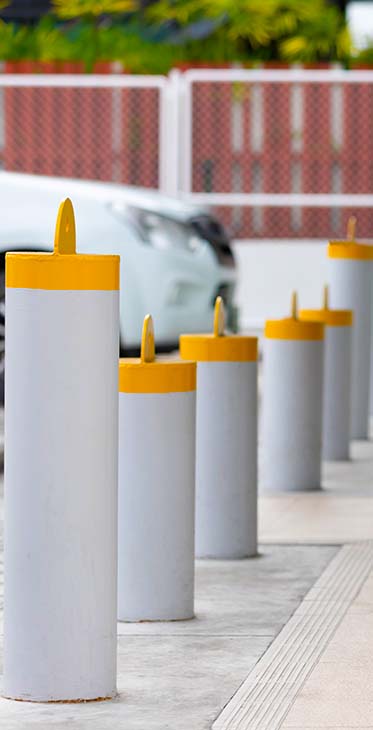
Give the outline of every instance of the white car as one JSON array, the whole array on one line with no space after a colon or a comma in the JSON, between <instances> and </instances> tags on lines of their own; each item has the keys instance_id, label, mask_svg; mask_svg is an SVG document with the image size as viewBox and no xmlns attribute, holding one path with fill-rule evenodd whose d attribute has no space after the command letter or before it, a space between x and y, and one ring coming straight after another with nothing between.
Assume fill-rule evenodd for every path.
<instances>
[{"instance_id":1,"label":"white car","mask_svg":"<svg viewBox=\"0 0 373 730\"><path fill-rule=\"evenodd\" d=\"M54 227L59 203L65 197L71 197L75 209L77 236L77 250L81 252L119 254L121 258L120 324L122 349L130 350L139 346L143 317L150 312L154 318L158 350L171 349L176 346L180 332L198 332L211 330L214 300L218 294L222 295L228 310L228 317L234 311L233 300L236 278L235 264L228 237L220 223L204 210L165 196L156 191L129 187L117 184L74 180L4 172L0 172L0 314L4 315L4 264L5 252L11 250L51 250L53 246ZM0 321L0 326L4 332L4 321Z\"/></svg>"}]
</instances>

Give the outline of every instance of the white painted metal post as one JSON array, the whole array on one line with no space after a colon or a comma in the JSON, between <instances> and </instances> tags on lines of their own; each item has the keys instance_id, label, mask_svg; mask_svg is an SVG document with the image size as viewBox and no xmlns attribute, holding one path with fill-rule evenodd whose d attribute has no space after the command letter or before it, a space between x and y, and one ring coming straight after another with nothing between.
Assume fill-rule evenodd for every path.
<instances>
[{"instance_id":1,"label":"white painted metal post","mask_svg":"<svg viewBox=\"0 0 373 730\"><path fill-rule=\"evenodd\" d=\"M193 184L192 186L193 177L192 173L193 163L193 96L192 87L187 74L183 74L183 76L180 80L180 100L182 116L182 125L180 129L181 174L181 184L180 193L188 195L192 193Z\"/></svg>"},{"instance_id":2,"label":"white painted metal post","mask_svg":"<svg viewBox=\"0 0 373 730\"><path fill-rule=\"evenodd\" d=\"M354 242L354 229L347 241L330 241L328 248L328 261L331 305L335 308L346 308L352 310L354 314L354 320L352 350L352 383L351 406L351 439L367 439L369 431L370 348L371 344L372 310L371 294L372 290L371 275L371 261L373 257L373 247Z\"/></svg>"},{"instance_id":3,"label":"white painted metal post","mask_svg":"<svg viewBox=\"0 0 373 730\"><path fill-rule=\"evenodd\" d=\"M257 338L224 334L224 318L222 300L218 297L215 309L214 333L203 335L180 335L180 353L182 358L197 360L196 499L196 556L229 559L253 556L257 551Z\"/></svg>"},{"instance_id":4,"label":"white painted metal post","mask_svg":"<svg viewBox=\"0 0 373 730\"><path fill-rule=\"evenodd\" d=\"M323 389L323 348L324 326L319 322L301 322L297 316L296 298L294 294L293 300L292 317L279 320L266 321L263 360L263 416L261 445L262 455L262 487L274 490L306 490L320 488L321 482L322 405Z\"/></svg>"},{"instance_id":5,"label":"white painted metal post","mask_svg":"<svg viewBox=\"0 0 373 730\"><path fill-rule=\"evenodd\" d=\"M325 291L323 308L316 310L301 310L299 315L301 320L321 322L325 327L324 366L323 423L322 455L325 460L349 460L350 435L352 350L353 314L351 310L337 310L329 308L328 299L328 290L326 286Z\"/></svg>"},{"instance_id":6,"label":"white painted metal post","mask_svg":"<svg viewBox=\"0 0 373 730\"><path fill-rule=\"evenodd\" d=\"M181 147L179 139L180 113L180 82L181 74L179 70L174 69L167 78L164 85L160 90L160 118L161 122L160 127L159 167L160 189L163 193L176 197L178 193L180 185L179 179L180 173L180 153Z\"/></svg>"},{"instance_id":7,"label":"white painted metal post","mask_svg":"<svg viewBox=\"0 0 373 730\"><path fill-rule=\"evenodd\" d=\"M117 451L117 366L119 331L119 257L75 254L75 226L72 203L68 199L61 205L57 222L54 254L22 253L8 254L6 261L6 312L5 527L4 695L13 699L39 701L81 701L112 697L116 691L116 611Z\"/></svg>"},{"instance_id":8,"label":"white painted metal post","mask_svg":"<svg viewBox=\"0 0 373 730\"><path fill-rule=\"evenodd\" d=\"M118 617L123 621L179 620L192 618L194 614L194 510L195 480L195 407L196 365L171 359L155 360L152 319L149 315L145 318L142 341L141 359L120 359L119 372L119 452Z\"/></svg>"}]
</instances>

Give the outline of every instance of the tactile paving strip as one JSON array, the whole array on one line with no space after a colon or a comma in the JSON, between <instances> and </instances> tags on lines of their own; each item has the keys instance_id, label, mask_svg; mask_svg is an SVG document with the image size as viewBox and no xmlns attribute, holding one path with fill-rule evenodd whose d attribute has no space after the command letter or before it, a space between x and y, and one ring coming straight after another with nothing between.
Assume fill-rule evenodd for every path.
<instances>
[{"instance_id":1,"label":"tactile paving strip","mask_svg":"<svg viewBox=\"0 0 373 730\"><path fill-rule=\"evenodd\" d=\"M279 730L300 689L318 661L352 602L362 587L369 573L373 568L373 541L367 541L343 546L303 601L279 635L213 724L213 730Z\"/></svg>"}]
</instances>

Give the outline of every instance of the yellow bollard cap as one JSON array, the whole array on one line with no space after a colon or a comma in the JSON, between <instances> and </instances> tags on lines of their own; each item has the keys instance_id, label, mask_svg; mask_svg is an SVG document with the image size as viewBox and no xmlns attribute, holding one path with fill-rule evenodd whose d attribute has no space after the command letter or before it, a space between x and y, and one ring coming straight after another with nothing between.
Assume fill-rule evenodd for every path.
<instances>
[{"instance_id":1,"label":"yellow bollard cap","mask_svg":"<svg viewBox=\"0 0 373 730\"><path fill-rule=\"evenodd\" d=\"M184 360L208 361L225 361L229 362L256 361L258 357L258 338L239 335L226 335L224 330L225 328L225 319L224 304L221 297L217 297L215 304L214 317L213 332L208 334L189 334L181 335L179 340L180 348L180 355Z\"/></svg>"},{"instance_id":2,"label":"yellow bollard cap","mask_svg":"<svg viewBox=\"0 0 373 730\"><path fill-rule=\"evenodd\" d=\"M77 254L76 249L75 218L71 200L68 198L60 204L57 218L53 252L26 253L20 252L6 254L6 287L11 288L39 289L44 290L119 290L119 256L109 255Z\"/></svg>"},{"instance_id":3,"label":"yellow bollard cap","mask_svg":"<svg viewBox=\"0 0 373 730\"><path fill-rule=\"evenodd\" d=\"M314 310L300 310L299 317L302 321L307 321L320 322L328 326L352 326L353 322L353 310L331 309L329 307L329 291L328 286L324 286L324 291L323 308Z\"/></svg>"},{"instance_id":4,"label":"yellow bollard cap","mask_svg":"<svg viewBox=\"0 0 373 730\"><path fill-rule=\"evenodd\" d=\"M289 340L322 340L324 336L324 326L321 322L307 321L301 321L298 316L297 294L293 291L291 305L291 316L287 318L275 320L268 320L265 325L265 329L264 333L266 338L272 339Z\"/></svg>"},{"instance_id":5,"label":"yellow bollard cap","mask_svg":"<svg viewBox=\"0 0 373 730\"><path fill-rule=\"evenodd\" d=\"M124 358L119 360L119 392L126 393L164 393L192 391L196 389L196 363L181 361L177 359L165 358L157 361L155 354L154 330L152 317L148 314L144 320L142 334L140 358Z\"/></svg>"},{"instance_id":6,"label":"yellow bollard cap","mask_svg":"<svg viewBox=\"0 0 373 730\"><path fill-rule=\"evenodd\" d=\"M373 260L373 245L356 242L355 235L357 219L353 216L348 219L346 240L331 240L328 245L328 257L331 258L351 259L362 260Z\"/></svg>"}]
</instances>

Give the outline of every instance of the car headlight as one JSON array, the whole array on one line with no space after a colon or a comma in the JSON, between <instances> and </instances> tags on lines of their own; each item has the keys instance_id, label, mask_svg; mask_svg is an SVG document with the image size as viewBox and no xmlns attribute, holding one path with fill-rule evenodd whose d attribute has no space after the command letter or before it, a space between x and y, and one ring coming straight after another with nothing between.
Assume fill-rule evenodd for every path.
<instances>
[{"instance_id":1,"label":"car headlight","mask_svg":"<svg viewBox=\"0 0 373 730\"><path fill-rule=\"evenodd\" d=\"M199 251L206 243L193 228L190 224L170 218L170 217L140 208L126 205L119 201L115 201L110 207L115 216L124 222L127 221L135 227L143 243L159 250L180 250L195 253Z\"/></svg>"}]
</instances>

